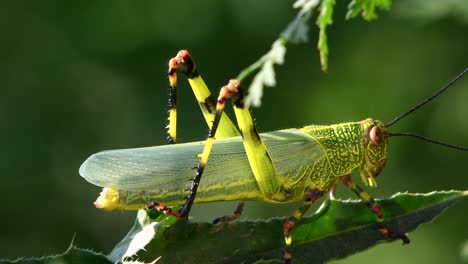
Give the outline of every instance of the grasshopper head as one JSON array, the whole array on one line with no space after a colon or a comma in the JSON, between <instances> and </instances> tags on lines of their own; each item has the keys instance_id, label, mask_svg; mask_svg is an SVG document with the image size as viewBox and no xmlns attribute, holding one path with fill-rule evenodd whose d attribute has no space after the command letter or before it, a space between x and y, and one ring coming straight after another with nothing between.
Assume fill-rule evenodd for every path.
<instances>
[{"instance_id":1,"label":"grasshopper head","mask_svg":"<svg viewBox=\"0 0 468 264\"><path fill-rule=\"evenodd\" d=\"M387 156L387 148L388 142L386 136L384 135L385 129L384 124L380 121L369 118L368 119L361 121L364 131L364 137L363 142L364 150L363 161L360 168L360 173L364 184L372 187L376 187L377 185L375 178L380 172L384 166L386 162Z\"/></svg>"}]
</instances>

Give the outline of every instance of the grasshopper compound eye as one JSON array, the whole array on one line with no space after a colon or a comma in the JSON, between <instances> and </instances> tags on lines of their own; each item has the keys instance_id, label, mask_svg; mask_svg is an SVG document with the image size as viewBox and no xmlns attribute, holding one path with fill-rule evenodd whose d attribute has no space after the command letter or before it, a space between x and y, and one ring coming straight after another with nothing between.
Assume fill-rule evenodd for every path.
<instances>
[{"instance_id":1,"label":"grasshopper compound eye","mask_svg":"<svg viewBox=\"0 0 468 264\"><path fill-rule=\"evenodd\" d=\"M382 131L379 127L374 125L375 126L371 126L368 130L368 136L367 134L368 139L372 145L377 146L381 144L383 139L383 135Z\"/></svg>"}]
</instances>

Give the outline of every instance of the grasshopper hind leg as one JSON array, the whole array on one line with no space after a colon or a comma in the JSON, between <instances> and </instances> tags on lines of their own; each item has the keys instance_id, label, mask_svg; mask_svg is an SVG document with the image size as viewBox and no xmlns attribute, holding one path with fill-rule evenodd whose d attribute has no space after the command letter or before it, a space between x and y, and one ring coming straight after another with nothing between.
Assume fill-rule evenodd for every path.
<instances>
[{"instance_id":1,"label":"grasshopper hind leg","mask_svg":"<svg viewBox=\"0 0 468 264\"><path fill-rule=\"evenodd\" d=\"M226 101L231 101L240 131L241 131L244 149L249 161L250 167L258 184L259 190L266 199L278 201L284 201L289 198L289 194L281 185L280 177L276 172L273 163L265 145L256 131L252 117L249 111L244 104L244 94L239 82L232 78L227 84L221 88L216 104L216 108L212 125L209 131L207 139L202 153L198 155L200 159L196 171L192 186L190 189L190 193L183 207L180 212L184 215L188 214L193 204L204 169L208 161L215 140L218 136L217 132L221 125L222 118L224 112Z\"/></svg>"},{"instance_id":2,"label":"grasshopper hind leg","mask_svg":"<svg viewBox=\"0 0 468 264\"><path fill-rule=\"evenodd\" d=\"M175 144L177 132L177 73L179 72L186 76L188 80L202 113L209 128L211 128L214 120L216 107L216 102L212 97L210 91L201 77L195 64L189 52L185 50L180 50L177 55L169 60L168 67L169 90L168 109L168 123L166 127L167 131L167 140L168 144ZM220 117L217 138L222 138L238 136L241 134L231 120L223 113ZM187 217L189 211L185 205L182 213L168 207L163 203L155 201L147 204L146 209L156 209L170 215L180 218ZM198 188L193 185L189 189L190 193L186 200L192 200L194 189ZM235 216L238 208L232 216ZM195 180L196 177L190 180Z\"/></svg>"}]
</instances>

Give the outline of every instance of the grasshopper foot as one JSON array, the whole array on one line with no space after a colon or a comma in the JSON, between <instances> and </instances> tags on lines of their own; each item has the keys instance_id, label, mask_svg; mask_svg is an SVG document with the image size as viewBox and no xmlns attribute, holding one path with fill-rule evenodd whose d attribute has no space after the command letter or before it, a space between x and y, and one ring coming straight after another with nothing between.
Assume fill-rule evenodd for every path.
<instances>
[{"instance_id":1,"label":"grasshopper foot","mask_svg":"<svg viewBox=\"0 0 468 264\"><path fill-rule=\"evenodd\" d=\"M172 208L168 207L163 203L155 201L153 201L148 203L145 206L146 210L156 209L157 211L162 212L167 215L171 215L176 217L178 218L182 218L185 216L178 211L172 210Z\"/></svg>"},{"instance_id":2,"label":"grasshopper foot","mask_svg":"<svg viewBox=\"0 0 468 264\"><path fill-rule=\"evenodd\" d=\"M238 202L237 206L235 210L232 214L229 215L225 215L221 217L219 217L213 220L212 223L215 224L232 221L240 217L242 213L244 206L244 202Z\"/></svg>"},{"instance_id":3,"label":"grasshopper foot","mask_svg":"<svg viewBox=\"0 0 468 264\"><path fill-rule=\"evenodd\" d=\"M403 234L389 230L388 228L382 225L378 229L380 233L389 239L401 239L403 243L403 245L408 244L410 243L410 239L404 234Z\"/></svg>"},{"instance_id":4,"label":"grasshopper foot","mask_svg":"<svg viewBox=\"0 0 468 264\"><path fill-rule=\"evenodd\" d=\"M292 262L292 254L289 248L290 247L286 247L285 252L284 250L283 263L286 264L291 264Z\"/></svg>"}]
</instances>

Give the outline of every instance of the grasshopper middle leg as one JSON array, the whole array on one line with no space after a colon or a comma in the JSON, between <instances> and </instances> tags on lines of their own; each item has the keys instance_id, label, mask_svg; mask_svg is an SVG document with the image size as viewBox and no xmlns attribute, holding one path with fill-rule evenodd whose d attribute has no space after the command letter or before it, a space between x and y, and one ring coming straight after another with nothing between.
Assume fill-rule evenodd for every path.
<instances>
[{"instance_id":1,"label":"grasshopper middle leg","mask_svg":"<svg viewBox=\"0 0 468 264\"><path fill-rule=\"evenodd\" d=\"M290 248L292 243L291 232L296 224L298 223L306 212L311 206L311 205L325 194L325 192L315 188L315 189L306 188L304 193L304 197L305 201L304 201L303 205L293 212L291 216L285 221L283 225L283 229L285 240L286 246L283 259L284 263L291 263L292 258L292 254Z\"/></svg>"}]
</instances>

